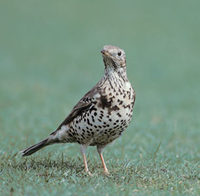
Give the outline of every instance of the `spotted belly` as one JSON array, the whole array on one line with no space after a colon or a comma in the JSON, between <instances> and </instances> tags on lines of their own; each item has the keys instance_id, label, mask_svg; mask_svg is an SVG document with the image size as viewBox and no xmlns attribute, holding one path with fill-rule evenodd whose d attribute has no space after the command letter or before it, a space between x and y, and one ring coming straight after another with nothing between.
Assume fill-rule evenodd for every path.
<instances>
[{"instance_id":1,"label":"spotted belly","mask_svg":"<svg viewBox=\"0 0 200 196\"><path fill-rule=\"evenodd\" d=\"M110 113L108 109L105 109L99 110L93 108L93 110L92 111L88 111L81 116L79 116L70 124L68 132L69 136L72 138L71 141L75 141L81 144L94 145L105 145L111 142L120 136L122 133L128 126L130 122L132 115L132 113L130 109L126 108L124 108L120 110L113 111Z\"/></svg>"}]
</instances>

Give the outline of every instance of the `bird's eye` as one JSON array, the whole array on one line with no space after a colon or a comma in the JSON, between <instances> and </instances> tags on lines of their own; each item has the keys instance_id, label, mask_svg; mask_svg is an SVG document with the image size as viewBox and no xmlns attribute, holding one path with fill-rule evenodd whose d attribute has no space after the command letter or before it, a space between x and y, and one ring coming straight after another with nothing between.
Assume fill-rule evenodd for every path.
<instances>
[{"instance_id":1,"label":"bird's eye","mask_svg":"<svg viewBox=\"0 0 200 196\"><path fill-rule=\"evenodd\" d=\"M121 56L121 52L122 51L118 52L118 56Z\"/></svg>"}]
</instances>

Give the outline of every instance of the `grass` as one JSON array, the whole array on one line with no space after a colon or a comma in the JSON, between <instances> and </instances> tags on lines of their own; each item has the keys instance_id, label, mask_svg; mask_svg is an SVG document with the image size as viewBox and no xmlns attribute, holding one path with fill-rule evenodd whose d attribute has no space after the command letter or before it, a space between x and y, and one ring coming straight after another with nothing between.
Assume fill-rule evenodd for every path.
<instances>
[{"instance_id":1,"label":"grass","mask_svg":"<svg viewBox=\"0 0 200 196\"><path fill-rule=\"evenodd\" d=\"M0 195L7 195L172 195L200 195L200 144L199 140L200 128L200 90L199 86L200 60L199 54L200 48L200 26L199 1L160 1L156 0L150 1L132 0L122 1L102 1L98 2L84 1L15 1L11 2L2 0L0 4L0 24L1 30L0 43ZM127 53L128 75L130 80L135 88L137 95L133 119L131 124L121 138L105 148L104 154L106 162L111 174L107 177L103 175L100 161L95 148L88 148L88 161L93 177L86 176L83 171L83 166L78 144L67 144L50 146L30 157L25 158L19 157L18 152L24 148L41 140L55 129L85 92L91 88L103 74L103 63L99 52L104 44L111 44L123 47Z\"/></svg>"}]
</instances>

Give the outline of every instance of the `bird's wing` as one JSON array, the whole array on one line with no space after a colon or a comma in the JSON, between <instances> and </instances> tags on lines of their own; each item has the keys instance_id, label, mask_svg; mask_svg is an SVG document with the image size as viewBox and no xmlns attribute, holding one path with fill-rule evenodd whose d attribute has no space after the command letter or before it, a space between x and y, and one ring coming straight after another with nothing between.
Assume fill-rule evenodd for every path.
<instances>
[{"instance_id":1,"label":"bird's wing","mask_svg":"<svg viewBox=\"0 0 200 196\"><path fill-rule=\"evenodd\" d=\"M84 96L74 107L70 113L66 118L53 133L50 134L53 135L64 125L67 125L69 123L75 118L80 115L81 115L92 107L96 102L95 95L98 95L96 94L100 93L100 89L96 86L93 88L87 93Z\"/></svg>"}]
</instances>

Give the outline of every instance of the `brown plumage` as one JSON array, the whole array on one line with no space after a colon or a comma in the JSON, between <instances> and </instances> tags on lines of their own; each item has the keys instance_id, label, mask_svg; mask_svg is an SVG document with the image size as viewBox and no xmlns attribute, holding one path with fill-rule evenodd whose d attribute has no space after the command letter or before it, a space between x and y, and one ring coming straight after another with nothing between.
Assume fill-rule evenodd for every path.
<instances>
[{"instance_id":1,"label":"brown plumage","mask_svg":"<svg viewBox=\"0 0 200 196\"><path fill-rule=\"evenodd\" d=\"M61 123L59 127L44 140L22 151L22 156L27 156L50 144L57 143L70 143L74 142L80 144L84 162L85 171L89 173L85 153L87 146L96 146L104 168L104 173L109 174L105 164L102 153L102 149L107 145L119 137L129 124L132 117L133 108L135 100L135 93L127 77L126 70L126 61L125 52L116 46L106 45L101 52L105 66L105 73L101 80L87 93L83 97L75 106L65 120Z\"/></svg>"}]
</instances>

